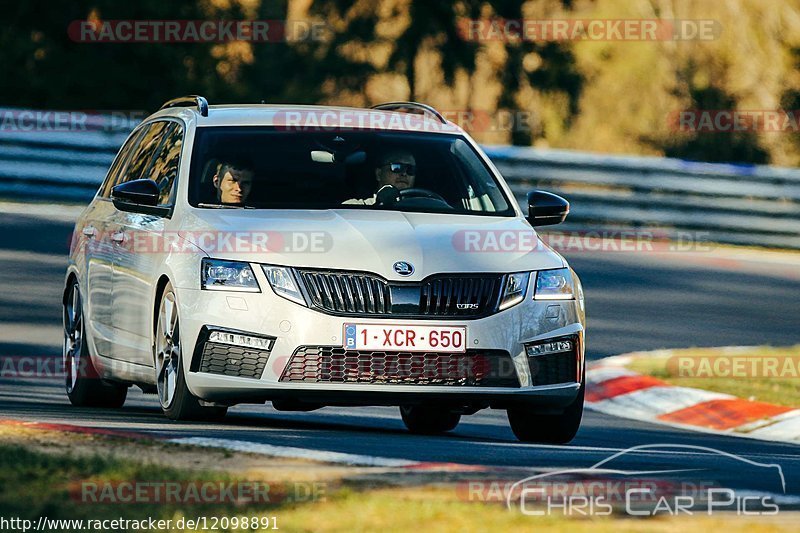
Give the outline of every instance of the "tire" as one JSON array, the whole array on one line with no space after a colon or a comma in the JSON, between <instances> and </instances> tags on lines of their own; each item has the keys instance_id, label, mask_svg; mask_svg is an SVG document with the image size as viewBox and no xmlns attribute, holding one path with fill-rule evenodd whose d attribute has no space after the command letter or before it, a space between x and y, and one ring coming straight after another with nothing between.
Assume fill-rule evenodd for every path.
<instances>
[{"instance_id":1,"label":"tire","mask_svg":"<svg viewBox=\"0 0 800 533\"><path fill-rule=\"evenodd\" d=\"M507 412L508 418L512 431L518 439L523 442L554 444L567 444L574 438L580 426L584 406L585 380L576 399L568 405L561 415L545 415L533 413L531 408L522 405L509 408Z\"/></svg>"},{"instance_id":2,"label":"tire","mask_svg":"<svg viewBox=\"0 0 800 533\"><path fill-rule=\"evenodd\" d=\"M85 324L79 285L76 280L72 280L65 291L63 303L63 312L64 338L62 354L62 358L65 374L65 390L72 405L78 407L93 407L116 408L122 407L126 399L128 387L123 385L117 385L103 381L92 362L85 338Z\"/></svg>"},{"instance_id":3,"label":"tire","mask_svg":"<svg viewBox=\"0 0 800 533\"><path fill-rule=\"evenodd\" d=\"M197 397L191 394L186 384L182 354L179 317L175 294L172 286L169 282L164 289L159 304L155 324L153 352L154 356L158 399L163 412L169 419L177 421L186 420L218 420L224 418L228 407L218 406L203 406Z\"/></svg>"},{"instance_id":4,"label":"tire","mask_svg":"<svg viewBox=\"0 0 800 533\"><path fill-rule=\"evenodd\" d=\"M461 418L460 414L432 406L428 405L415 405L413 406L401 406L400 411L403 422L407 428L411 433L429 435L440 434L455 429Z\"/></svg>"}]
</instances>

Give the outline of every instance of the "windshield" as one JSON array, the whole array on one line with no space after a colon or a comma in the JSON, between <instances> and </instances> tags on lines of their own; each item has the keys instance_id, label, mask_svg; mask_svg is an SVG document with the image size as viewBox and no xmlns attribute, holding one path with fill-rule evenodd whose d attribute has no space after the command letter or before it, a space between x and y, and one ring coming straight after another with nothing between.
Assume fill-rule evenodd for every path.
<instances>
[{"instance_id":1,"label":"windshield","mask_svg":"<svg viewBox=\"0 0 800 533\"><path fill-rule=\"evenodd\" d=\"M514 216L514 211L493 175L474 149L459 135L397 132L355 131L316 132L288 131L265 127L205 127L197 129L192 159L189 199L191 205L204 208L309 209L384 209L404 211L453 213L501 216Z\"/></svg>"}]
</instances>

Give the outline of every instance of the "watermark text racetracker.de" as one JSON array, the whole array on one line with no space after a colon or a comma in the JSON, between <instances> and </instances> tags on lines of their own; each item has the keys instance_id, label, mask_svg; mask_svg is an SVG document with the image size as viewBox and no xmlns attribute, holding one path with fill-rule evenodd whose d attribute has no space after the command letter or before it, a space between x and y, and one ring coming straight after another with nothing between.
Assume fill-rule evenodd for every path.
<instances>
[{"instance_id":1,"label":"watermark text racetracker.de","mask_svg":"<svg viewBox=\"0 0 800 533\"><path fill-rule=\"evenodd\" d=\"M129 481L83 481L72 484L69 488L70 499L79 503L92 504L149 505L153 504L214 505L231 504L236 505L317 502L326 501L329 486L325 482L287 481L275 483L264 481L233 481L183 480L145 481L131 480Z\"/></svg>"},{"instance_id":2,"label":"watermark text racetracker.de","mask_svg":"<svg viewBox=\"0 0 800 533\"><path fill-rule=\"evenodd\" d=\"M65 365L61 356L57 357L48 355L34 356L18 356L0 355L0 379L63 379L65 375ZM82 369L77 369L80 374L88 377L90 374L88 365L84 364Z\"/></svg>"},{"instance_id":3,"label":"watermark text racetracker.de","mask_svg":"<svg viewBox=\"0 0 800 533\"><path fill-rule=\"evenodd\" d=\"M667 117L667 123L670 129L677 133L729 133L733 134L745 132L756 133L786 133L795 134L800 133L800 110L772 109L692 109L671 112Z\"/></svg>"},{"instance_id":4,"label":"watermark text racetracker.de","mask_svg":"<svg viewBox=\"0 0 800 533\"><path fill-rule=\"evenodd\" d=\"M329 252L333 245L333 236L327 231L265 231L261 230L225 231L148 231L131 229L127 231L116 231L105 234L95 234L88 239L80 233L75 233L71 238L71 248L75 246L85 246L88 251L99 251L112 246L112 242L128 252L138 254L197 253L199 249L207 253L233 253L252 254L275 253L310 253L315 254Z\"/></svg>"},{"instance_id":5,"label":"watermark text racetracker.de","mask_svg":"<svg viewBox=\"0 0 800 533\"><path fill-rule=\"evenodd\" d=\"M540 42L563 41L631 41L635 42L658 41L710 41L718 38L723 30L719 21L708 19L642 19L638 18L624 19L597 18L591 19L506 19L502 18L480 19L463 19L458 21L458 33L463 40L474 42L491 41L514 42L536 41Z\"/></svg>"},{"instance_id":6,"label":"watermark text racetracker.de","mask_svg":"<svg viewBox=\"0 0 800 533\"><path fill-rule=\"evenodd\" d=\"M590 230L538 233L533 230L490 230L465 228L453 232L449 242L454 251L461 253L530 253L551 248L563 253L590 252L652 253L711 252L717 245L709 240L710 233L706 231L660 230ZM335 236L327 231L285 230L198 231L152 231L129 229L131 230L94 233L90 238L77 231L70 238L70 250L80 246L85 252L101 252L105 249L119 248L130 253L144 254L195 253L201 250L207 253L225 253L248 254L279 253L317 254L330 252L337 243Z\"/></svg>"},{"instance_id":7,"label":"watermark text racetracker.de","mask_svg":"<svg viewBox=\"0 0 800 533\"><path fill-rule=\"evenodd\" d=\"M709 252L717 246L709 240L710 233L706 231L673 231L669 232L661 230L596 230L538 233L532 230L499 230L464 229L454 232L452 239L452 247L459 253L526 253L542 250L548 247L563 253L586 252L628 252L636 253L659 252Z\"/></svg>"},{"instance_id":8,"label":"watermark text racetracker.de","mask_svg":"<svg viewBox=\"0 0 800 533\"><path fill-rule=\"evenodd\" d=\"M7 109L0 109L0 131L20 133L51 133L58 132L81 133L87 132L128 133L151 113L144 110L33 110Z\"/></svg>"},{"instance_id":9,"label":"watermark text racetracker.de","mask_svg":"<svg viewBox=\"0 0 800 533\"><path fill-rule=\"evenodd\" d=\"M539 120L532 111L499 109L492 111L477 109L453 109L441 108L436 111L440 116L427 115L414 108L398 108L399 113L388 113L377 110L373 111L359 110L292 110L276 112L272 120L277 129L288 131L317 132L331 132L359 130L364 131L389 129L434 132L457 133L459 128L475 133L512 132L532 132Z\"/></svg>"},{"instance_id":10,"label":"watermark text racetracker.de","mask_svg":"<svg viewBox=\"0 0 800 533\"><path fill-rule=\"evenodd\" d=\"M267 43L309 41L324 41L330 34L329 27L324 21L318 20L174 20L131 19L127 20L76 20L71 22L66 30L71 41L82 43L158 43L162 44L191 43L221 43L237 41L256 43Z\"/></svg>"},{"instance_id":11,"label":"watermark text racetracker.de","mask_svg":"<svg viewBox=\"0 0 800 533\"><path fill-rule=\"evenodd\" d=\"M669 375L682 378L755 378L796 379L800 378L800 356L792 355L773 355L769 354L755 355L720 354L711 356L705 355L673 355L666 361L666 370Z\"/></svg>"}]
</instances>

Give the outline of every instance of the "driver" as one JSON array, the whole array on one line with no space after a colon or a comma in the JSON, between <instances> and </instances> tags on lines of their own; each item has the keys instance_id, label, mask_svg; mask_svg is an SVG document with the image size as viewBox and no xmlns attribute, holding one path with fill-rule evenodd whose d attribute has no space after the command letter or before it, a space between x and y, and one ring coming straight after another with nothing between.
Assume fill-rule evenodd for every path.
<instances>
[{"instance_id":1,"label":"driver","mask_svg":"<svg viewBox=\"0 0 800 533\"><path fill-rule=\"evenodd\" d=\"M414 156L408 151L401 149L396 149L383 154L375 171L378 184L378 190L386 185L391 185L400 190L413 188L416 174L416 162Z\"/></svg>"},{"instance_id":2,"label":"driver","mask_svg":"<svg viewBox=\"0 0 800 533\"><path fill-rule=\"evenodd\" d=\"M377 182L377 188L376 192L372 197L364 199L351 199L342 203L347 204L375 205L378 192L384 187L391 186L398 190L413 189L416 175L416 162L414 156L408 151L404 149L393 149L383 153L378 160L375 170L375 174Z\"/></svg>"}]
</instances>

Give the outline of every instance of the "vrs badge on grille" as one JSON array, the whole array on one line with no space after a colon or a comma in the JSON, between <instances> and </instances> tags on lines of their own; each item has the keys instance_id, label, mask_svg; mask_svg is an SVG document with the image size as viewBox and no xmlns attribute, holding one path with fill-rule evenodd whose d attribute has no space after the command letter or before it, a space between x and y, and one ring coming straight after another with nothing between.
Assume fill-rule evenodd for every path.
<instances>
[{"instance_id":1,"label":"vrs badge on grille","mask_svg":"<svg viewBox=\"0 0 800 533\"><path fill-rule=\"evenodd\" d=\"M402 261L398 261L393 264L393 268L396 273L403 276L408 276L414 273L414 268L412 264L408 262Z\"/></svg>"},{"instance_id":2,"label":"vrs badge on grille","mask_svg":"<svg viewBox=\"0 0 800 533\"><path fill-rule=\"evenodd\" d=\"M455 306L460 310L475 310L479 309L479 304L477 303L459 303Z\"/></svg>"}]
</instances>

